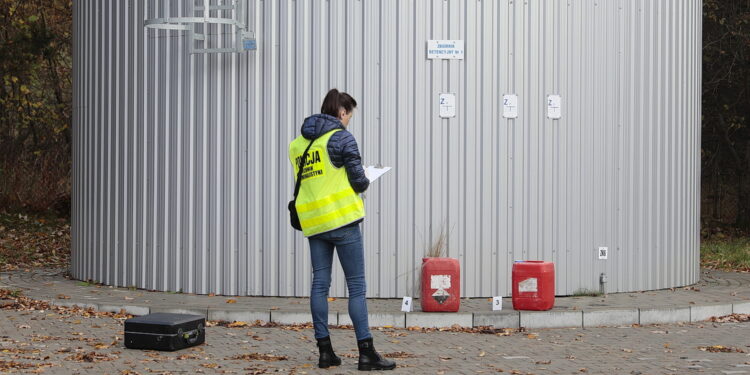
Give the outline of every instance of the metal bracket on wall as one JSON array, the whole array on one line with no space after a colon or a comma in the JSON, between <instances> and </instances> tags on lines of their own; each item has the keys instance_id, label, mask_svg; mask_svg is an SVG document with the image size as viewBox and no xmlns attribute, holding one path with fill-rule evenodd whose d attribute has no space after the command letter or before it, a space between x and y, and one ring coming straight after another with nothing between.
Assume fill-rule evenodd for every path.
<instances>
[{"instance_id":1,"label":"metal bracket on wall","mask_svg":"<svg viewBox=\"0 0 750 375\"><path fill-rule=\"evenodd\" d=\"M192 11L196 17L172 17L149 19L144 21L144 27L150 29L186 31L191 42L189 46L189 53L194 54L219 53L239 53L258 49L254 31L248 31L247 23L243 21L244 10L247 0L231 0L226 4L211 5L209 0L198 0ZM231 35L231 47L210 48L209 43L212 36L218 37ZM219 13L231 12L231 18L210 15L212 11ZM232 27L231 34L221 32L222 28ZM218 28L215 34L211 34L210 29L211 26ZM196 29L200 28L200 33ZM200 12L202 15L196 14Z\"/></svg>"}]
</instances>

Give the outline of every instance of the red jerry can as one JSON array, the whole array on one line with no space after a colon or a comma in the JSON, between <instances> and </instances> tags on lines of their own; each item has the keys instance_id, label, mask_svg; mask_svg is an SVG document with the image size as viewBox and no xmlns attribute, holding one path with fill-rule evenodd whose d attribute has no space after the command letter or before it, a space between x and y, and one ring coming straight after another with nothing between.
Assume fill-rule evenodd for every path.
<instances>
[{"instance_id":1,"label":"red jerry can","mask_svg":"<svg viewBox=\"0 0 750 375\"><path fill-rule=\"evenodd\" d=\"M541 261L518 261L513 264L512 271L512 283L513 287L512 294L513 308L517 310L549 310L554 306L555 294L555 285L554 263Z\"/></svg>"},{"instance_id":2,"label":"red jerry can","mask_svg":"<svg viewBox=\"0 0 750 375\"><path fill-rule=\"evenodd\" d=\"M422 311L429 312L458 312L460 303L460 268L459 261L454 258L423 258L421 292L421 299L420 297Z\"/></svg>"}]
</instances>

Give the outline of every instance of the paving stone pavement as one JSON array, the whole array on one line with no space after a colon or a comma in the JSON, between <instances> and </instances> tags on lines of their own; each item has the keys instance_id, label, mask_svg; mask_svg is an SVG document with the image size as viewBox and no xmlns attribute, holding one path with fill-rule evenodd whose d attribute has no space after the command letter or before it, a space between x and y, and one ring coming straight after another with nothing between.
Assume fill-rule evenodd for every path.
<instances>
[{"instance_id":1,"label":"paving stone pavement","mask_svg":"<svg viewBox=\"0 0 750 375\"><path fill-rule=\"evenodd\" d=\"M417 309L412 313L400 313L401 299L367 299L371 324L377 326L390 325L397 326L422 325L426 322L435 326L450 326L454 324L465 326L490 325L515 328L522 326L533 328L613 326L636 323L644 324L700 321L711 317L735 313L750 313L750 273L723 272L712 270L702 270L700 283L690 286L663 290L628 293L615 293L603 296L557 297L553 310L542 313L513 311L510 298L504 298L503 311L491 311L491 302L484 298L462 299L459 314L429 314L427 321L420 312L418 300L413 304ZM136 316L158 311L196 313L214 320L274 321L285 323L311 320L308 298L288 297L246 297L212 296L140 290L89 284L64 277L64 270L32 270L0 273L0 288L19 289L32 298L49 301L58 305L78 305L104 311L119 311L123 308ZM344 324L348 323L347 308L348 299L337 298L330 302L331 324Z\"/></svg>"},{"instance_id":2,"label":"paving stone pavement","mask_svg":"<svg viewBox=\"0 0 750 375\"><path fill-rule=\"evenodd\" d=\"M608 294L606 298L585 296L556 298L555 308L562 310L575 310L644 307L656 307L693 304L697 305L744 301L750 301L750 273L728 272L704 269L701 272L701 279L697 284L687 287L652 291ZM166 305L212 307L225 305L226 296L215 296L162 292L150 292L143 290L131 290L127 288L115 288L88 286L81 282L63 277L65 270L40 270L22 271L0 273L0 287L17 288L25 291L27 295L42 299L53 299L61 293L74 299L86 299L93 303L104 302L126 302L132 305ZM233 308L256 309L278 309L294 311L306 311L309 307L307 298L285 297L237 297ZM368 298L368 309L373 312L400 311L401 299ZM491 311L491 303L485 298L462 299L460 312ZM338 298L330 303L331 311L346 311L347 298ZM504 298L503 310L512 309L510 298ZM413 306L419 311L418 298Z\"/></svg>"},{"instance_id":3,"label":"paving stone pavement","mask_svg":"<svg viewBox=\"0 0 750 375\"><path fill-rule=\"evenodd\" d=\"M373 330L376 346L381 353L404 352L396 360L399 366L392 374L488 374L501 372L507 374L688 374L696 373L717 374L750 374L750 323L694 323L679 325L629 326L606 328L544 329L515 332L508 336L489 334L443 332L418 332L401 329L385 329ZM343 358L342 366L325 370L313 367L317 358L312 329L267 328L253 327L231 328L216 326L207 328L207 344L173 353L129 350L122 346L123 330L122 320L108 317L64 316L46 311L0 310L0 372L8 368L9 362L34 365L47 364L40 369L49 374L223 374L249 374L272 373L295 374L356 374L356 346L352 329L335 329L331 331L335 349ZM282 361L236 360L231 358L250 353L269 354L288 358ZM699 347L720 345L737 350L729 353L700 351ZM92 362L76 360L76 356L92 352L97 353ZM32 371L34 367L17 372Z\"/></svg>"}]
</instances>

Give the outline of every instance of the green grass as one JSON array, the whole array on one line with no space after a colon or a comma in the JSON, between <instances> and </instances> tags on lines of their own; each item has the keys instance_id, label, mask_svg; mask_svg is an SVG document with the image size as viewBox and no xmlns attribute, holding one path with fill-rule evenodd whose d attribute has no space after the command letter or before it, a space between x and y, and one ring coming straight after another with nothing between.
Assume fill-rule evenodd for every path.
<instances>
[{"instance_id":1,"label":"green grass","mask_svg":"<svg viewBox=\"0 0 750 375\"><path fill-rule=\"evenodd\" d=\"M576 290L573 294L574 297L581 297L585 296L594 297L603 296L601 295L603 294L596 290L592 290L584 288L583 288Z\"/></svg>"},{"instance_id":2,"label":"green grass","mask_svg":"<svg viewBox=\"0 0 750 375\"><path fill-rule=\"evenodd\" d=\"M701 243L701 264L703 267L735 271L750 271L750 238L736 238L738 239L714 240L707 240Z\"/></svg>"}]
</instances>

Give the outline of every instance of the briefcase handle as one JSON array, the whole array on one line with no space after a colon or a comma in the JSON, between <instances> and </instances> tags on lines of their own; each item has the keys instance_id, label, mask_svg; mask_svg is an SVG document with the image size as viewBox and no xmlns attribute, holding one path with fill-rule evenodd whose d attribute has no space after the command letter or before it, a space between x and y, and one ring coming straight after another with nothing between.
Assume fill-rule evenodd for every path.
<instances>
[{"instance_id":1,"label":"briefcase handle","mask_svg":"<svg viewBox=\"0 0 750 375\"><path fill-rule=\"evenodd\" d=\"M188 344L191 345L195 343L197 341L200 334L203 329L203 325L199 325L197 329L189 331L186 332L182 334L183 339L185 339Z\"/></svg>"}]
</instances>

